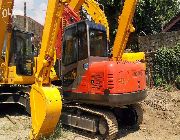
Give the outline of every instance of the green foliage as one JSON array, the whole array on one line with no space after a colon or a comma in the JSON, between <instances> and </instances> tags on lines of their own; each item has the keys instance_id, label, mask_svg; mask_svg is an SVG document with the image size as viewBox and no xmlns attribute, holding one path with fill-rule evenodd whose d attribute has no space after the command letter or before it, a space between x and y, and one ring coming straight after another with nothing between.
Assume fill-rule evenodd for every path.
<instances>
[{"instance_id":1,"label":"green foliage","mask_svg":"<svg viewBox=\"0 0 180 140\"><path fill-rule=\"evenodd\" d=\"M171 84L167 84L164 86L164 90L169 92L172 91L173 87Z\"/></svg>"},{"instance_id":2,"label":"green foliage","mask_svg":"<svg viewBox=\"0 0 180 140\"><path fill-rule=\"evenodd\" d=\"M176 83L180 83L180 75L178 75L175 81Z\"/></svg>"},{"instance_id":3,"label":"green foliage","mask_svg":"<svg viewBox=\"0 0 180 140\"><path fill-rule=\"evenodd\" d=\"M161 31L163 26L179 12L180 12L179 5L180 7L180 1L178 0L139 0L139 3L137 7L137 11L135 17L135 21L137 29L138 34L139 33L142 31L146 34L152 34Z\"/></svg>"},{"instance_id":4,"label":"green foliage","mask_svg":"<svg viewBox=\"0 0 180 140\"><path fill-rule=\"evenodd\" d=\"M134 18L134 25L136 28L136 33L138 34L142 34L142 32L148 35L148 34L152 34L161 31L163 26L176 15L177 15L178 12L180 12L180 1L178 0L139 0ZM114 40L114 39L116 32L118 21L118 17L121 12L123 5L123 1L125 0L97 0L98 2L104 6L104 10L109 22L110 30L110 39L112 40L111 44Z\"/></svg>"},{"instance_id":5,"label":"green foliage","mask_svg":"<svg viewBox=\"0 0 180 140\"><path fill-rule=\"evenodd\" d=\"M163 79L158 76L156 76L156 78L154 82L156 86L163 86L164 82L163 84Z\"/></svg>"},{"instance_id":6,"label":"green foliage","mask_svg":"<svg viewBox=\"0 0 180 140\"><path fill-rule=\"evenodd\" d=\"M180 44L179 44L173 48L162 48L158 49L157 54L156 52L153 64L153 73L155 86L162 86L164 84L174 84L176 79L179 74L180 76Z\"/></svg>"}]
</instances>

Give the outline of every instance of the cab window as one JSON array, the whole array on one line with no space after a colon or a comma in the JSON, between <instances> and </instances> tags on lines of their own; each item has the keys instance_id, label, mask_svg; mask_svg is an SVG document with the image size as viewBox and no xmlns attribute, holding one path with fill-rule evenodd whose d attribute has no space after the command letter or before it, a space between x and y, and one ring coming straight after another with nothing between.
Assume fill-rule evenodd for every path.
<instances>
[{"instance_id":1,"label":"cab window","mask_svg":"<svg viewBox=\"0 0 180 140\"><path fill-rule=\"evenodd\" d=\"M106 33L105 32L93 29L90 29L89 33L90 39L90 55L93 56L107 57L108 54L107 49Z\"/></svg>"},{"instance_id":2,"label":"cab window","mask_svg":"<svg viewBox=\"0 0 180 140\"><path fill-rule=\"evenodd\" d=\"M72 27L74 28L67 29L64 36L63 45L63 57L62 59L63 65L69 65L73 63L77 62L77 42L76 31L76 27Z\"/></svg>"},{"instance_id":3,"label":"cab window","mask_svg":"<svg viewBox=\"0 0 180 140\"><path fill-rule=\"evenodd\" d=\"M78 26L78 41L79 39L78 43L79 41L78 48L78 60L83 60L87 58L88 58L88 48L87 37L87 33L86 24L84 23L80 23Z\"/></svg>"}]
</instances>

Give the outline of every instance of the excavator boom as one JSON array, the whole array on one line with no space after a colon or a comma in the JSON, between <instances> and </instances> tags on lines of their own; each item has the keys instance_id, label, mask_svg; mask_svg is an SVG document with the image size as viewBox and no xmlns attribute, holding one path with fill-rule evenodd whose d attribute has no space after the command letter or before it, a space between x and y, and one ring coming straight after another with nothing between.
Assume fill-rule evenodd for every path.
<instances>
[{"instance_id":1,"label":"excavator boom","mask_svg":"<svg viewBox=\"0 0 180 140\"><path fill-rule=\"evenodd\" d=\"M109 25L105 14L103 10L101 9L100 9L99 5L96 1L92 0L85 0L84 4L83 5L83 6L87 11L89 15L91 15L92 18L95 23L103 25L106 29L107 35L108 42L109 40L110 42L109 37Z\"/></svg>"},{"instance_id":2,"label":"excavator boom","mask_svg":"<svg viewBox=\"0 0 180 140\"><path fill-rule=\"evenodd\" d=\"M119 25L118 27L116 36L113 47L113 59L114 61L118 61L122 59L122 56L124 52L126 46L130 33L135 31L135 29L132 24L132 22L134 14L136 8L137 0L125 0L124 5L124 7L122 13L119 17L118 24Z\"/></svg>"},{"instance_id":3,"label":"excavator boom","mask_svg":"<svg viewBox=\"0 0 180 140\"><path fill-rule=\"evenodd\" d=\"M72 0L69 5L73 10L74 8L74 11L79 12L79 11L81 8L82 5L83 7L92 18L95 23L100 24L104 26L105 26L107 33L107 38L109 41L109 25L105 14L103 10L100 8L98 3L94 0Z\"/></svg>"}]
</instances>

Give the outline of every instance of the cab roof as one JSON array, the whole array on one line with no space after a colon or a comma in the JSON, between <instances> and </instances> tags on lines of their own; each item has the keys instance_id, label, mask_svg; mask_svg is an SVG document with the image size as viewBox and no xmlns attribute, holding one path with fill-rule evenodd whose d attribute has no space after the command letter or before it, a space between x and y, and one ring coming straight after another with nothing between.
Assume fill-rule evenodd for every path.
<instances>
[{"instance_id":1,"label":"cab roof","mask_svg":"<svg viewBox=\"0 0 180 140\"><path fill-rule=\"evenodd\" d=\"M102 25L101 24L97 24L88 20L84 20L73 24L66 27L65 28L65 29L69 29L70 28L75 27L80 24L85 23L89 28L101 31L106 32L106 28Z\"/></svg>"}]
</instances>

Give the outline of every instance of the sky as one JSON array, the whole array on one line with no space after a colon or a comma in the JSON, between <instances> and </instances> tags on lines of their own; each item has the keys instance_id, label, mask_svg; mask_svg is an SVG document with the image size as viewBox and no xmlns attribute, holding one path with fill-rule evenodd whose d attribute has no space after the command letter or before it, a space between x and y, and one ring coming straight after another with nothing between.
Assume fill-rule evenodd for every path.
<instances>
[{"instance_id":1,"label":"sky","mask_svg":"<svg viewBox=\"0 0 180 140\"><path fill-rule=\"evenodd\" d=\"M24 2L28 3L26 4L27 6L27 16L30 17L43 25L45 20L46 11L47 7L47 4L48 0L15 0L14 2L14 6L13 15L24 15Z\"/></svg>"},{"instance_id":2,"label":"sky","mask_svg":"<svg viewBox=\"0 0 180 140\"><path fill-rule=\"evenodd\" d=\"M48 0L19 0L15 0L14 7L14 9L13 14L16 15L23 15L24 11L23 6L24 8L24 2L26 1L27 3L27 16L30 17L43 25L45 20L46 11L47 7L47 4Z\"/></svg>"}]
</instances>

